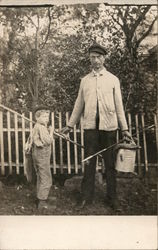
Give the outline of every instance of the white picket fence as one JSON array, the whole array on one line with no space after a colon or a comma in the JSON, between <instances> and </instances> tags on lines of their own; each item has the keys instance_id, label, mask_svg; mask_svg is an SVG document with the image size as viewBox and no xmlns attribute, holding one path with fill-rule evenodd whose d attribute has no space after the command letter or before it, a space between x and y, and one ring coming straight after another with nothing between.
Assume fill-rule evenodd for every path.
<instances>
[{"instance_id":1,"label":"white picket fence","mask_svg":"<svg viewBox=\"0 0 158 250\"><path fill-rule=\"evenodd\" d=\"M32 113L29 113L28 122L25 118L25 115L19 116L15 113L8 111L0 111L0 155L1 159L0 164L0 170L1 175L5 175L7 173L12 174L14 170L18 175L21 169L26 175L26 170L24 167L25 163L24 150L24 146L28 136L32 131L33 126ZM77 146L61 138L56 138L58 139L53 139L52 148L51 166L55 175L58 171L62 173L65 171L69 174L83 172L84 170L84 164L80 162L84 159L84 149ZM157 159L153 162L149 162L148 158L149 156L148 150L149 146L146 137L145 123L144 114L139 115L131 116L131 114L127 114L127 118L130 132L135 134L135 136L137 139L137 144L141 145L141 149L137 151L136 165L138 173L142 174L143 168L146 172L151 167L157 167L158 165ZM51 119L52 127L57 131L61 129L68 121L69 117L69 113L63 114L59 112L58 114L52 113ZM72 132L70 132L70 138L84 146L84 131L82 127L82 119L81 119L79 129L75 126ZM153 118L153 122L155 126L149 131L154 134L155 142L153 149L153 153L158 154L158 125L156 115ZM134 119L134 124L131 123ZM119 141L119 136L117 138ZM97 165L99 168L99 163Z\"/></svg>"}]
</instances>

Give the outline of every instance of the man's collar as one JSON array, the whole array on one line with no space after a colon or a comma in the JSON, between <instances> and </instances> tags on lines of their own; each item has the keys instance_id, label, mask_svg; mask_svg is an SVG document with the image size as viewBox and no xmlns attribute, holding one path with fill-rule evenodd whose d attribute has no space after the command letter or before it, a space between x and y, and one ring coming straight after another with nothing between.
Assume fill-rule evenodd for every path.
<instances>
[{"instance_id":1,"label":"man's collar","mask_svg":"<svg viewBox=\"0 0 158 250\"><path fill-rule=\"evenodd\" d=\"M106 72L106 68L104 67L103 69L98 72L96 72L93 68L92 73L92 75L95 76L101 76L105 74Z\"/></svg>"}]
</instances>

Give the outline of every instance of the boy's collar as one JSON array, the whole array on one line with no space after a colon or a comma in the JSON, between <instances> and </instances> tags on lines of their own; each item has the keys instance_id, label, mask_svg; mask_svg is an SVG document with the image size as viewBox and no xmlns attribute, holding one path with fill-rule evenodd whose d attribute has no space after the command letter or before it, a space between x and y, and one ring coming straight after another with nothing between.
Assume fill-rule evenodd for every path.
<instances>
[{"instance_id":1,"label":"boy's collar","mask_svg":"<svg viewBox=\"0 0 158 250\"><path fill-rule=\"evenodd\" d=\"M37 121L37 123L46 127L47 127L47 125L41 121Z\"/></svg>"}]
</instances>

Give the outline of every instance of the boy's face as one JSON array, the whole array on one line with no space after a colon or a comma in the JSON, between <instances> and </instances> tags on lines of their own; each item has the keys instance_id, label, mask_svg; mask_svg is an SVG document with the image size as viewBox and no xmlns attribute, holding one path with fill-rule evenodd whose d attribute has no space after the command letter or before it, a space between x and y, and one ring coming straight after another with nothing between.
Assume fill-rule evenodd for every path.
<instances>
[{"instance_id":1,"label":"boy's face","mask_svg":"<svg viewBox=\"0 0 158 250\"><path fill-rule=\"evenodd\" d=\"M44 124L46 124L47 125L49 121L50 112L48 111L42 111L41 110L40 115L39 117L36 117L36 120L41 123Z\"/></svg>"}]
</instances>

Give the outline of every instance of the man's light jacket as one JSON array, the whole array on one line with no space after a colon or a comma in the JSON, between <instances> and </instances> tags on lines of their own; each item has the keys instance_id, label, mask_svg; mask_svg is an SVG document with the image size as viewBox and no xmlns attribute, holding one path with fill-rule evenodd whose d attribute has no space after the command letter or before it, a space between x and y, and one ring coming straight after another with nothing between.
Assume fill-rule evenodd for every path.
<instances>
[{"instance_id":1,"label":"man's light jacket","mask_svg":"<svg viewBox=\"0 0 158 250\"><path fill-rule=\"evenodd\" d=\"M96 129L96 123L97 103L98 101L99 115L99 130L103 130L108 131L117 130L118 126L123 130L127 130L128 128L126 120L123 106L119 79L111 73L104 68L97 74L93 71L84 77L81 81L80 87L76 101L74 107L72 114L68 123L68 126L73 127L79 120L83 113L83 129Z\"/></svg>"}]
</instances>

